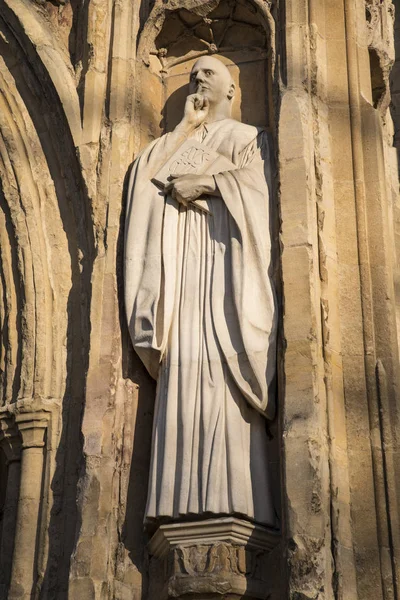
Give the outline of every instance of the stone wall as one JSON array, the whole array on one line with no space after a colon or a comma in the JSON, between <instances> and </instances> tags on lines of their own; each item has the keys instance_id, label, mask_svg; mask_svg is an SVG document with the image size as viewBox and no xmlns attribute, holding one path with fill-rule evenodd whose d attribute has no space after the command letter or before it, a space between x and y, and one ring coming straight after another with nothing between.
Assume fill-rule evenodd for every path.
<instances>
[{"instance_id":1,"label":"stone wall","mask_svg":"<svg viewBox=\"0 0 400 600\"><path fill-rule=\"evenodd\" d=\"M128 168L142 145L160 134L163 83L153 75L149 59L165 22L180 8L207 15L219 5L241 5L256 18L265 15L266 122L275 141L277 168L275 183L277 279L281 301L279 389L279 415L271 431L275 452L276 485L282 497L281 538L264 569L265 597L275 600L383 600L398 598L399 509L399 357L398 353L399 203L396 149L396 70L392 77L395 128L389 113L389 72L394 59L393 4L387 0L257 0L238 2L211 0L143 0L0 0L0 330L0 463L1 541L0 598L151 600L147 540L142 524L146 496L155 387L130 346L123 308L122 254L125 194Z\"/></svg>"}]
</instances>

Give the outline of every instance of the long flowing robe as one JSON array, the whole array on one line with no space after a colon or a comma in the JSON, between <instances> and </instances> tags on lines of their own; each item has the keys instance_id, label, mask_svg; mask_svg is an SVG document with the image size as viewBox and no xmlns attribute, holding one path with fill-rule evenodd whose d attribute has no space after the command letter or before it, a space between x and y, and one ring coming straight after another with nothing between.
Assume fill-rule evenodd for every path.
<instances>
[{"instance_id":1,"label":"long flowing robe","mask_svg":"<svg viewBox=\"0 0 400 600\"><path fill-rule=\"evenodd\" d=\"M276 348L276 304L270 276L271 251L269 213L268 170L270 165L267 136L263 130L229 119L199 127L193 135L199 141L228 158L238 168L215 175L221 196L209 199L211 216L193 207L186 208L160 193L151 180L163 163L175 151L173 134L167 134L149 145L134 162L129 186L125 246L125 299L130 333L135 348L149 372L158 382L153 430L151 466L146 517L177 519L193 515L238 514L271 526L275 523L268 472L268 459L265 417L272 418L275 410L273 386Z\"/></svg>"}]
</instances>

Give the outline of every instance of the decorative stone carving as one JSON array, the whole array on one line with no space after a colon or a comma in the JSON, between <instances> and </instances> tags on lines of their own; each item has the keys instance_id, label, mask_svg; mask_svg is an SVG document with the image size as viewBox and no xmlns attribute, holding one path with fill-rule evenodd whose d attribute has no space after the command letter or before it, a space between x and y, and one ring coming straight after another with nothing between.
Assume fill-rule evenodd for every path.
<instances>
[{"instance_id":1,"label":"decorative stone carving","mask_svg":"<svg viewBox=\"0 0 400 600\"><path fill-rule=\"evenodd\" d=\"M217 2L212 6L200 7L190 12L184 9L176 11L169 16L169 21L165 30L157 39L157 53L163 65L168 54L174 55L176 45L186 38L192 38L191 43L196 50L202 48L211 54L219 52L232 47L232 41L239 35L246 39L249 47L260 47L265 44L265 31L258 16L256 8L250 4L239 0L229 0L225 5L223 13L215 15L211 9L216 8ZM181 34L172 43L168 35L168 26Z\"/></svg>"},{"instance_id":2,"label":"decorative stone carving","mask_svg":"<svg viewBox=\"0 0 400 600\"><path fill-rule=\"evenodd\" d=\"M279 538L278 533L242 520L231 518L222 518L199 522L194 522L161 526L150 542L149 551L153 557L151 565L152 571L150 597L161 595L161 600L173 598L227 598L234 599L245 598L249 600L266 599L268 586L268 553L276 544ZM154 588L160 580L164 582L162 590Z\"/></svg>"},{"instance_id":3,"label":"decorative stone carving","mask_svg":"<svg viewBox=\"0 0 400 600\"><path fill-rule=\"evenodd\" d=\"M267 135L263 129L243 124L230 118L235 86L225 65L215 57L202 57L193 65L184 117L174 131L157 140L142 152L132 170L127 217L125 257L125 298L130 331L134 346L150 374L158 383L152 447L152 460L146 516L148 520L178 519L185 515L204 515L238 514L271 526L276 525L268 473L268 457L265 419L274 417L274 392L276 325L275 298L270 278L269 197L270 155ZM174 175L161 194L152 179L189 138L231 161L222 171L217 167L204 173L195 169L183 176ZM208 210L200 210L192 203L200 201L207 203Z\"/></svg>"}]
</instances>

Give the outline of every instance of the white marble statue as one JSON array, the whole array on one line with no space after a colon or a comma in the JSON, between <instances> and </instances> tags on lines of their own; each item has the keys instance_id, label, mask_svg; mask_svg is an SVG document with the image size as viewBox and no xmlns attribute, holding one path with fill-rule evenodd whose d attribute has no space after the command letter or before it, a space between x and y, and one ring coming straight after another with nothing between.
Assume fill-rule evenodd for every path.
<instances>
[{"instance_id":1,"label":"white marble statue","mask_svg":"<svg viewBox=\"0 0 400 600\"><path fill-rule=\"evenodd\" d=\"M276 302L270 278L271 247L269 217L268 177L270 162L267 136L264 130L230 119L235 86L225 65L215 57L201 57L192 68L183 119L173 132L166 134L143 150L134 163L130 181L125 244L125 298L129 328L134 347L152 377L157 380L157 389L146 519L166 520L234 514L268 525L276 524L268 473L266 419L274 416L274 378L276 358ZM231 168L215 175L193 174L173 177L163 192L151 181L162 166L189 138L224 157ZM208 195L209 213L198 208L192 201Z\"/></svg>"}]
</instances>

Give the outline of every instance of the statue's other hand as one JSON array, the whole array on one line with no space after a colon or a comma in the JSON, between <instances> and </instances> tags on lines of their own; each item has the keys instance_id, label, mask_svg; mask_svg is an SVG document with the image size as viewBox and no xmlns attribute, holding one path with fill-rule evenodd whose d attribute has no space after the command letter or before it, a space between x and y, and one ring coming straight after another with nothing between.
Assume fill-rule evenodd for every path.
<instances>
[{"instance_id":1,"label":"statue's other hand","mask_svg":"<svg viewBox=\"0 0 400 600\"><path fill-rule=\"evenodd\" d=\"M214 194L216 189L215 181L213 177L208 175L195 175L190 174L186 175L170 175L170 181L164 189L165 193L170 194L173 199L186 206L191 202L206 194Z\"/></svg>"},{"instance_id":2,"label":"statue's other hand","mask_svg":"<svg viewBox=\"0 0 400 600\"><path fill-rule=\"evenodd\" d=\"M187 97L185 105L183 121L185 124L192 128L196 128L204 122L208 114L209 106L209 102L207 98L199 94L192 94Z\"/></svg>"}]
</instances>

